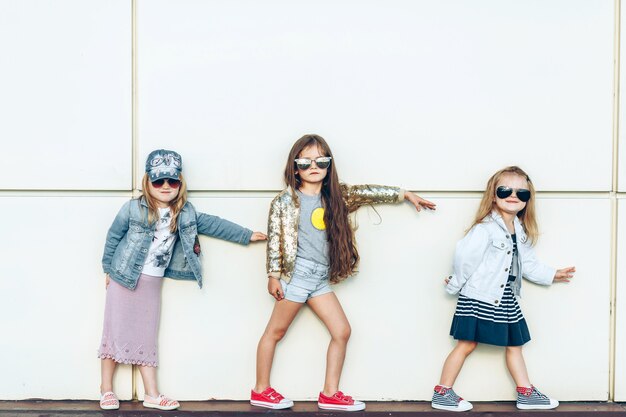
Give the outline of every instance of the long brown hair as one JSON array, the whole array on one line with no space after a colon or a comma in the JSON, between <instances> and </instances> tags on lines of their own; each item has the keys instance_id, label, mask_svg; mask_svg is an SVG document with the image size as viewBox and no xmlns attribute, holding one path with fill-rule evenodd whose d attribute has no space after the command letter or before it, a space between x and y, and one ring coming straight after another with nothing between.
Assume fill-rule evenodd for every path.
<instances>
[{"instance_id":1,"label":"long brown hair","mask_svg":"<svg viewBox=\"0 0 626 417\"><path fill-rule=\"evenodd\" d=\"M342 194L334 159L329 146L320 135L309 134L303 136L294 143L289 154L285 170L285 183L294 190L299 189L301 183L294 160L298 158L304 149L311 146L316 146L323 155L333 158L331 164L327 169L327 174L322 183L322 202L325 208L324 213L324 222L326 227L330 268L330 281L335 284L351 275L359 260L359 254L354 242L354 238L348 217L348 209Z\"/></svg>"},{"instance_id":2,"label":"long brown hair","mask_svg":"<svg viewBox=\"0 0 626 417\"><path fill-rule=\"evenodd\" d=\"M177 197L169 203L171 217L170 232L175 234L177 230L177 219L180 212L187 202L187 187L186 182L182 174L179 174L180 185ZM150 181L148 173L145 173L142 182L142 188L143 192L141 197L145 199L148 206L148 221L150 225L159 218L158 207L156 200L151 195L149 191Z\"/></svg>"},{"instance_id":3,"label":"long brown hair","mask_svg":"<svg viewBox=\"0 0 626 417\"><path fill-rule=\"evenodd\" d=\"M485 217L491 213L495 206L496 188L501 178L505 175L517 175L526 179L531 196L524 209L517 213L517 216L524 229L531 244L532 245L536 244L539 234L536 218L535 201L535 190L534 186L526 172L517 166L510 166L497 171L489 180L473 223L470 229L483 221Z\"/></svg>"}]
</instances>

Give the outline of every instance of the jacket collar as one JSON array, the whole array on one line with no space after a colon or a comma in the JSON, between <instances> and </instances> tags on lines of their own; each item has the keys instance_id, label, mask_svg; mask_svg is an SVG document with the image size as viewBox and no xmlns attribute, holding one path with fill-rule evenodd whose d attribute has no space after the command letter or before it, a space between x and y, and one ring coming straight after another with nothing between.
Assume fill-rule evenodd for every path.
<instances>
[{"instance_id":1,"label":"jacket collar","mask_svg":"<svg viewBox=\"0 0 626 417\"><path fill-rule=\"evenodd\" d=\"M141 206L146 208L147 209L148 209L148 205L146 200L144 196L140 196L142 197L139 197L139 202ZM187 201L181 210L181 213L189 211L188 210L188 203Z\"/></svg>"},{"instance_id":2,"label":"jacket collar","mask_svg":"<svg viewBox=\"0 0 626 417\"><path fill-rule=\"evenodd\" d=\"M299 208L300 207L300 203L299 198L295 190L289 185L287 185L287 189L286 187L287 192L291 197L293 202L294 202L295 207Z\"/></svg>"},{"instance_id":3,"label":"jacket collar","mask_svg":"<svg viewBox=\"0 0 626 417\"><path fill-rule=\"evenodd\" d=\"M526 234L523 227L517 216L514 219L514 225L516 236L523 244L526 240ZM497 223L504 231L508 233L508 230L506 226L502 217L497 210L492 210L490 215L491 219Z\"/></svg>"}]
</instances>

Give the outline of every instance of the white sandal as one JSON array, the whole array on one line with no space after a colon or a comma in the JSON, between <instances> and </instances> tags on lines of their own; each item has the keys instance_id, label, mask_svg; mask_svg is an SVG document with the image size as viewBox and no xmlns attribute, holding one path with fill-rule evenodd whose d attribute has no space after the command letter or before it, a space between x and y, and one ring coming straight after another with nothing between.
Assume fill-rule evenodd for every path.
<instances>
[{"instance_id":1,"label":"white sandal","mask_svg":"<svg viewBox=\"0 0 626 417\"><path fill-rule=\"evenodd\" d=\"M119 409L120 405L119 401L115 393L109 391L101 394L100 403L100 408L104 410L115 410Z\"/></svg>"},{"instance_id":2,"label":"white sandal","mask_svg":"<svg viewBox=\"0 0 626 417\"><path fill-rule=\"evenodd\" d=\"M153 408L166 411L170 410L174 410L180 407L180 405L178 401L169 398L161 394L157 397L152 397L148 395L145 395L143 403L143 406L149 408Z\"/></svg>"}]
</instances>

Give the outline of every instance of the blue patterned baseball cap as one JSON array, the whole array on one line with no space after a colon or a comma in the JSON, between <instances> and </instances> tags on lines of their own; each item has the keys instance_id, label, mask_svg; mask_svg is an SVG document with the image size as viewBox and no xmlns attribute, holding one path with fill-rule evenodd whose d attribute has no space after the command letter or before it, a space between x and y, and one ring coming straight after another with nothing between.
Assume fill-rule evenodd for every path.
<instances>
[{"instance_id":1,"label":"blue patterned baseball cap","mask_svg":"<svg viewBox=\"0 0 626 417\"><path fill-rule=\"evenodd\" d=\"M151 152L148 156L145 167L146 173L148 173L151 182L162 178L175 179L179 179L182 168L182 157L177 152L163 149L159 149Z\"/></svg>"}]
</instances>

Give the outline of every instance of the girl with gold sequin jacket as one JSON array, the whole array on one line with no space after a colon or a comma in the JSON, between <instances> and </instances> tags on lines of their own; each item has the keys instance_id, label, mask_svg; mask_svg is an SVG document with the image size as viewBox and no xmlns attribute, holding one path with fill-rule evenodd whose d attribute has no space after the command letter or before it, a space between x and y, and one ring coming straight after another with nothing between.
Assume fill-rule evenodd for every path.
<instances>
[{"instance_id":1,"label":"girl with gold sequin jacket","mask_svg":"<svg viewBox=\"0 0 626 417\"><path fill-rule=\"evenodd\" d=\"M324 409L354 411L365 409L365 404L339 391L339 383L351 328L340 303L328 284L339 282L353 274L358 263L359 257L348 215L364 204L397 203L407 200L419 211L422 207L434 210L435 204L397 187L370 185L351 186L340 183L332 153L326 141L318 135L305 135L294 144L289 154L285 171L286 188L272 201L269 215L267 259L268 291L276 300L271 317L257 348L256 384L251 393L251 405L279 409L292 407L294 402L284 397L270 386L270 376L276 345L281 340L304 303L308 305L324 324L331 335L327 356L326 375L323 390L319 393L318 407Z\"/></svg>"}]
</instances>

